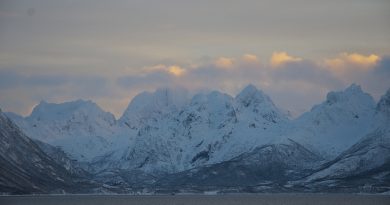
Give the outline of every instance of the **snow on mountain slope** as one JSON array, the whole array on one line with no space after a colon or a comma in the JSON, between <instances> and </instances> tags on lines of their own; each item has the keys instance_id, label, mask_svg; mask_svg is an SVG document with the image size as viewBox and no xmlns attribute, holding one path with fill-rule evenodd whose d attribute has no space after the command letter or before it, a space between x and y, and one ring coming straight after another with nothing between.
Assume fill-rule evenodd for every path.
<instances>
[{"instance_id":1,"label":"snow on mountain slope","mask_svg":"<svg viewBox=\"0 0 390 205\"><path fill-rule=\"evenodd\" d=\"M114 142L113 137L117 131L116 121L113 115L100 109L96 104L90 101L77 100L77 101L63 103L59 104L49 103L43 101L33 109L31 115L25 118L17 117L14 115L8 115L31 137L54 146L60 147L73 158L82 161L90 161L95 157L109 151Z\"/></svg>"},{"instance_id":2,"label":"snow on mountain slope","mask_svg":"<svg viewBox=\"0 0 390 205\"><path fill-rule=\"evenodd\" d=\"M146 92L141 93L134 97L122 116L119 120L119 124L124 124L130 128L135 129L141 126L150 120L154 120L160 116L179 109L188 102L188 92L184 89L178 88L174 89L170 88L162 88L155 91L154 93Z\"/></svg>"},{"instance_id":3,"label":"snow on mountain slope","mask_svg":"<svg viewBox=\"0 0 390 205\"><path fill-rule=\"evenodd\" d=\"M375 116L375 126L372 131L333 160L326 163L303 180L307 187L309 187L313 190L317 190L336 191L342 189L360 192L384 192L390 190L390 114L388 111L390 107L390 92L388 91L380 100L377 105ZM302 184L301 181L296 184Z\"/></svg>"},{"instance_id":4,"label":"snow on mountain slope","mask_svg":"<svg viewBox=\"0 0 390 205\"><path fill-rule=\"evenodd\" d=\"M275 185L282 185L293 179L298 179L311 171L322 159L314 153L308 150L294 141L289 140L282 143L268 144L260 146L249 152L240 155L232 159L216 164L202 166L182 172L169 175L157 181L154 186L166 188L180 189L187 188L204 190L208 188L215 189L219 189L227 187L254 187L259 186L263 188L266 187L270 188Z\"/></svg>"},{"instance_id":5,"label":"snow on mountain slope","mask_svg":"<svg viewBox=\"0 0 390 205\"><path fill-rule=\"evenodd\" d=\"M158 89L153 93L145 92L138 95L133 99L118 123L112 114L102 111L94 102L82 100L60 104L42 102L35 108L29 117L23 118L13 115L9 115L32 137L55 146L59 146L68 154L77 160L91 163L91 170L97 171L108 169L140 170L150 173L156 172L171 173L209 164L217 163L228 160L266 144L283 143L291 139L317 153L322 154L330 160L354 144L366 134L372 131L378 119L374 117L375 113L375 104L371 96L363 92L359 86L353 85L343 91L329 93L325 102L314 107L311 111L304 114L298 119L291 121L281 110L277 108L269 97L252 85L248 85L234 98L228 95L216 91L208 93L199 93L189 100L187 91L182 89ZM378 109L385 109L378 105Z\"/></svg>"},{"instance_id":6,"label":"snow on mountain slope","mask_svg":"<svg viewBox=\"0 0 390 205\"><path fill-rule=\"evenodd\" d=\"M356 176L369 171L386 166L387 166L387 170L381 170L388 172L384 174L390 175L390 129L386 128L388 129L378 130L369 134L357 143L347 150L341 155L334 160L326 164L323 168L307 178L308 181L314 181L336 179L341 179L349 177Z\"/></svg>"},{"instance_id":7,"label":"snow on mountain slope","mask_svg":"<svg viewBox=\"0 0 390 205\"><path fill-rule=\"evenodd\" d=\"M250 126L264 126L268 125L272 123L277 123L281 121L287 121L287 116L280 111L274 104L270 98L260 90L259 90L254 86L250 84L241 91L235 98L237 112L240 113L239 117L243 120L252 120Z\"/></svg>"},{"instance_id":8,"label":"snow on mountain slope","mask_svg":"<svg viewBox=\"0 0 390 205\"><path fill-rule=\"evenodd\" d=\"M144 121L142 126L138 130L133 146L129 148L127 155L122 157L126 161L120 164L127 164L131 168L141 169L147 172L159 171L171 173L206 164L215 163L230 159L238 155L251 150L258 145L270 142L277 131L277 128L279 124L287 121L287 117L278 110L267 96L253 86L248 86L235 98L228 95L216 91L208 93L202 93L194 96L189 104L185 104L180 110L173 109L169 112L162 113L158 111L158 115L154 115L153 120Z\"/></svg>"},{"instance_id":9,"label":"snow on mountain slope","mask_svg":"<svg viewBox=\"0 0 390 205\"><path fill-rule=\"evenodd\" d=\"M270 98L260 90L252 85L248 85L235 97L233 105L234 109L234 123L231 127L229 133L227 133L223 142L223 145L220 149L214 156L212 163L224 161L251 150L258 146L280 141L279 138L282 132L282 128L289 121L286 115L276 107Z\"/></svg>"},{"instance_id":10,"label":"snow on mountain slope","mask_svg":"<svg viewBox=\"0 0 390 205\"><path fill-rule=\"evenodd\" d=\"M213 92L209 94L199 94L193 97L190 103L183 106L181 110L171 109L170 112L155 114L153 120L144 121L142 126L138 128L137 136L135 138L133 146L129 148L128 153L122 157L123 165L127 165L133 168L138 168L148 172L160 171L167 172L173 172L184 168L188 165L190 160L188 155L190 155L195 151L196 145L201 145L197 136L192 136L190 127L193 122L197 135L199 131L207 134L199 137L205 138L213 133L205 133L208 131L213 131L223 124L225 119L224 114L227 104L223 101L232 101L231 97L217 92Z\"/></svg>"},{"instance_id":11,"label":"snow on mountain slope","mask_svg":"<svg viewBox=\"0 0 390 205\"><path fill-rule=\"evenodd\" d=\"M286 135L290 138L322 154L327 157L331 158L335 157L348 148L374 129L376 123L375 114L375 102L369 94L362 92L361 87L354 84L343 91L335 92L329 92L327 96L326 101L321 104L314 106L309 112L305 113L288 126Z\"/></svg>"},{"instance_id":12,"label":"snow on mountain slope","mask_svg":"<svg viewBox=\"0 0 390 205\"><path fill-rule=\"evenodd\" d=\"M269 97L250 84L235 97L216 91L198 94L189 99L187 91L180 89L160 89L153 93L144 92L134 98L120 119L116 121L112 114L102 111L94 102L81 100L59 104L41 102L28 117L24 118L11 113L6 114L11 118L31 137L57 147L53 147L38 143L47 154L53 155L58 162L63 162L72 173L80 173L77 164L62 157L69 156L81 162L100 182L121 187L150 185L166 174L179 173L177 180L203 185L220 185L228 181L238 184L241 179L244 184L251 185L259 182L261 187L283 178L283 183L311 174L310 182L351 176L355 173L367 174L377 167L386 168L388 152L387 148L388 130L390 123L390 90L386 93L376 105L371 96L361 90L360 86L353 85L342 91L330 92L323 103L313 107L311 111L294 120L290 120L281 110L277 108ZM168 178L172 180L164 181L165 185L175 184L174 178ZM317 164L327 162L319 170ZM298 188L302 185L290 184L292 188ZM389 179L384 171L382 179Z\"/></svg>"}]
</instances>

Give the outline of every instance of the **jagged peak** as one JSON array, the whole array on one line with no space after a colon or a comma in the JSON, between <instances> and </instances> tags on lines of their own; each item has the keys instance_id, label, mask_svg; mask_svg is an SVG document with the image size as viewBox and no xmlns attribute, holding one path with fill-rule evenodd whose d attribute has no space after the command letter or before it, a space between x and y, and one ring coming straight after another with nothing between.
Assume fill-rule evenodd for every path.
<instances>
[{"instance_id":1,"label":"jagged peak","mask_svg":"<svg viewBox=\"0 0 390 205\"><path fill-rule=\"evenodd\" d=\"M174 88L169 88L165 87L167 88L161 88L157 89L154 93L154 95L158 100L162 101L167 105L173 104L173 105L177 106L181 106L187 102L188 100L188 91L185 89L180 87Z\"/></svg>"},{"instance_id":2,"label":"jagged peak","mask_svg":"<svg viewBox=\"0 0 390 205\"><path fill-rule=\"evenodd\" d=\"M354 83L352 84L344 90L346 91L344 92L351 92L362 93L363 91L360 85Z\"/></svg>"},{"instance_id":3,"label":"jagged peak","mask_svg":"<svg viewBox=\"0 0 390 205\"><path fill-rule=\"evenodd\" d=\"M360 85L352 84L344 90L342 91L332 91L328 93L326 98L326 102L328 105L332 105L338 103L349 103L354 102L355 104L358 103L364 103L373 105L375 104L374 100L371 95L370 95L362 90Z\"/></svg>"},{"instance_id":4,"label":"jagged peak","mask_svg":"<svg viewBox=\"0 0 390 205\"><path fill-rule=\"evenodd\" d=\"M0 107L0 117L2 117L6 116L6 113L3 113Z\"/></svg>"},{"instance_id":5,"label":"jagged peak","mask_svg":"<svg viewBox=\"0 0 390 205\"><path fill-rule=\"evenodd\" d=\"M386 100L390 99L390 87L386 92L381 98L380 101L382 100Z\"/></svg>"},{"instance_id":6,"label":"jagged peak","mask_svg":"<svg viewBox=\"0 0 390 205\"><path fill-rule=\"evenodd\" d=\"M264 94L263 93L261 90L257 89L257 87L252 84L248 84L236 97L236 98L240 96L243 96L254 95L260 92L260 93Z\"/></svg>"},{"instance_id":7,"label":"jagged peak","mask_svg":"<svg viewBox=\"0 0 390 205\"><path fill-rule=\"evenodd\" d=\"M119 121L126 122L130 120L136 120L140 118L144 118L149 116L153 113L157 111L168 111L172 109L178 108L184 105L188 102L188 91L185 89L180 87L176 88L165 87L156 89L154 92L142 92L134 97L131 101Z\"/></svg>"},{"instance_id":8,"label":"jagged peak","mask_svg":"<svg viewBox=\"0 0 390 205\"><path fill-rule=\"evenodd\" d=\"M243 104L246 107L253 103L264 103L273 104L272 100L262 91L256 88L254 85L250 84L244 88L236 97L236 101Z\"/></svg>"},{"instance_id":9,"label":"jagged peak","mask_svg":"<svg viewBox=\"0 0 390 205\"><path fill-rule=\"evenodd\" d=\"M144 107L148 105L148 104L155 103L161 106L170 106L168 105L173 104L175 105L185 103L188 99L188 92L186 89L182 88L171 88L165 87L167 88L159 88L152 92L145 91L140 93L133 98L129 104L127 109L125 110L127 111L133 107Z\"/></svg>"},{"instance_id":10,"label":"jagged peak","mask_svg":"<svg viewBox=\"0 0 390 205\"><path fill-rule=\"evenodd\" d=\"M377 105L377 111L382 112L386 114L390 115L390 87L386 92L380 99Z\"/></svg>"},{"instance_id":11,"label":"jagged peak","mask_svg":"<svg viewBox=\"0 0 390 205\"><path fill-rule=\"evenodd\" d=\"M231 101L233 98L229 95L228 94L217 91L210 91L212 92L203 93L199 93L194 96L191 100L191 104L201 104L211 101L217 100L221 102L226 101Z\"/></svg>"},{"instance_id":12,"label":"jagged peak","mask_svg":"<svg viewBox=\"0 0 390 205\"><path fill-rule=\"evenodd\" d=\"M249 93L257 92L258 91L257 87L252 84L248 84L241 92L251 92Z\"/></svg>"}]
</instances>

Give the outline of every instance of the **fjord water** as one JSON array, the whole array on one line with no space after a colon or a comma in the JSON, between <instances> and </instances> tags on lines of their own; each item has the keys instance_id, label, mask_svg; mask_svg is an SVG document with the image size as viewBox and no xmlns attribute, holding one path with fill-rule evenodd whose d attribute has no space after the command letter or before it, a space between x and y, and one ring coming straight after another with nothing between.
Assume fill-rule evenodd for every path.
<instances>
[{"instance_id":1,"label":"fjord water","mask_svg":"<svg viewBox=\"0 0 390 205\"><path fill-rule=\"evenodd\" d=\"M97 205L109 204L116 205L135 204L140 205L169 205L173 204L178 205L184 204L191 205L203 205L201 204L217 205L221 204L228 205L244 204L246 205L257 204L288 205L300 205L309 204L324 205L328 204L337 205L344 205L348 204L359 205L386 205L390 204L390 195L365 195L343 194L230 194L228 195L178 195L174 196L164 195L142 196L118 195L51 195L29 196L4 196L0 197L0 204L37 205L55 204L58 205L68 204L79 205L77 204L88 205L90 204Z\"/></svg>"}]
</instances>

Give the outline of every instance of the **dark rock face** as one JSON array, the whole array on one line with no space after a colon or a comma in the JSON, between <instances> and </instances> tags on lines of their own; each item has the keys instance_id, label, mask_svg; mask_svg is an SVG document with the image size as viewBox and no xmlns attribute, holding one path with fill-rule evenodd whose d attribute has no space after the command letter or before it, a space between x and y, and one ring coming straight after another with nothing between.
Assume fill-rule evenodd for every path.
<instances>
[{"instance_id":1,"label":"dark rock face","mask_svg":"<svg viewBox=\"0 0 390 205\"><path fill-rule=\"evenodd\" d=\"M387 94L383 95L377 105L377 111L380 112L384 113L385 115L390 116L390 89L385 93Z\"/></svg>"},{"instance_id":2,"label":"dark rock face","mask_svg":"<svg viewBox=\"0 0 390 205\"><path fill-rule=\"evenodd\" d=\"M37 193L53 193L71 192L77 190L74 176L62 166L58 164L51 158L43 152L35 142L24 135L15 124L8 119L4 114L0 112L0 191L4 193L20 194Z\"/></svg>"},{"instance_id":3,"label":"dark rock face","mask_svg":"<svg viewBox=\"0 0 390 205\"><path fill-rule=\"evenodd\" d=\"M90 177L90 174L86 171L83 168L81 164L76 161L78 160L74 160L60 148L44 143L38 140L33 140L39 147L42 151L58 164L65 168L70 174L82 177Z\"/></svg>"}]
</instances>

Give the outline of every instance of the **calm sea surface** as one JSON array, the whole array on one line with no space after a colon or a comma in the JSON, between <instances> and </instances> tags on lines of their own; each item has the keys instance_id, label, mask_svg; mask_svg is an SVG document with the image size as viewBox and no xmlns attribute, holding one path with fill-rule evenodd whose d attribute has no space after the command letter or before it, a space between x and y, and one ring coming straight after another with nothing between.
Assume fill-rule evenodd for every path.
<instances>
[{"instance_id":1,"label":"calm sea surface","mask_svg":"<svg viewBox=\"0 0 390 205\"><path fill-rule=\"evenodd\" d=\"M68 204L77 205L110 205L108 204L117 205L133 204L142 205L195 205L207 204L210 205L253 205L251 204L261 205L330 205L328 204L337 205L351 204L356 205L390 205L390 195L359 195L337 194L252 194L235 194L231 195L187 195L165 196L155 195L157 196L140 196L118 195L77 195L43 196L0 196L0 205L47 205L51 204L56 205Z\"/></svg>"}]
</instances>

